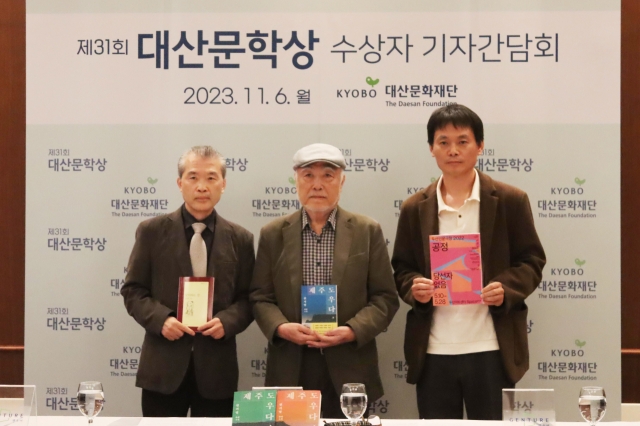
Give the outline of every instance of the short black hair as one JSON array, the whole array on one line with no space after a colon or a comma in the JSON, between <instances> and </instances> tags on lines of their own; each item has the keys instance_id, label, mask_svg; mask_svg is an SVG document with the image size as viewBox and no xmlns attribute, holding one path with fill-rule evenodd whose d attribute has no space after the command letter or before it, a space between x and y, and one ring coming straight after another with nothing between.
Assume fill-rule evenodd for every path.
<instances>
[{"instance_id":1,"label":"short black hair","mask_svg":"<svg viewBox=\"0 0 640 426\"><path fill-rule=\"evenodd\" d=\"M434 111L429 119L427 126L428 136L428 142L430 146L433 146L435 134L436 131L445 127L450 124L457 128L469 128L472 130L478 146L483 142L484 138L483 122L478 115L466 106L459 104L450 104Z\"/></svg>"}]
</instances>

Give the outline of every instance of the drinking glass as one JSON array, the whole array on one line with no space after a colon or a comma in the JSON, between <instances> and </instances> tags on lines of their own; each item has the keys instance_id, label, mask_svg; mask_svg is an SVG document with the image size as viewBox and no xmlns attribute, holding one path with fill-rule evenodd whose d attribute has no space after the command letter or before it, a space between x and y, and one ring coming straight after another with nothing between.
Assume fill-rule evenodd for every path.
<instances>
[{"instance_id":1,"label":"drinking glass","mask_svg":"<svg viewBox=\"0 0 640 426\"><path fill-rule=\"evenodd\" d=\"M367 408L367 397L365 385L360 383L347 383L342 386L341 401L341 408L346 417L350 420L352 426L356 426L358 421L364 414Z\"/></svg>"},{"instance_id":2,"label":"drinking glass","mask_svg":"<svg viewBox=\"0 0 640 426\"><path fill-rule=\"evenodd\" d=\"M93 418L99 414L103 407L105 401L104 398L103 388L101 383L96 381L89 381L85 382L81 382L78 387L77 400L78 409L82 414L88 418L88 424L93 424Z\"/></svg>"},{"instance_id":3,"label":"drinking glass","mask_svg":"<svg viewBox=\"0 0 640 426\"><path fill-rule=\"evenodd\" d=\"M585 421L589 422L591 426L593 426L604 417L606 410L606 397L604 389L602 387L592 386L586 386L581 388L579 399L579 407L581 415Z\"/></svg>"}]
</instances>

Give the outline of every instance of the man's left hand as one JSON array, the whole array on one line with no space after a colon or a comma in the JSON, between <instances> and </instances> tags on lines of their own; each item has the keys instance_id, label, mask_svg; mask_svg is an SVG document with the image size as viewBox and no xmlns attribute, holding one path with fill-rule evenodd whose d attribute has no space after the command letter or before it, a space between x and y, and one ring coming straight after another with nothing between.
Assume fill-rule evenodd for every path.
<instances>
[{"instance_id":1,"label":"man's left hand","mask_svg":"<svg viewBox=\"0 0 640 426\"><path fill-rule=\"evenodd\" d=\"M499 306L503 304L504 298L504 288L500 282L492 282L483 288L481 294L484 304L487 305Z\"/></svg>"},{"instance_id":2,"label":"man's left hand","mask_svg":"<svg viewBox=\"0 0 640 426\"><path fill-rule=\"evenodd\" d=\"M196 329L200 332L205 336L211 336L215 339L220 339L224 337L225 333L224 328L219 318L215 317L210 321L204 324Z\"/></svg>"},{"instance_id":3,"label":"man's left hand","mask_svg":"<svg viewBox=\"0 0 640 426\"><path fill-rule=\"evenodd\" d=\"M319 341L315 342L310 342L308 346L314 348L324 348L338 345L350 342L355 341L356 337L353 331L350 327L346 326L341 326L327 332L323 336L322 334L318 334Z\"/></svg>"}]
</instances>

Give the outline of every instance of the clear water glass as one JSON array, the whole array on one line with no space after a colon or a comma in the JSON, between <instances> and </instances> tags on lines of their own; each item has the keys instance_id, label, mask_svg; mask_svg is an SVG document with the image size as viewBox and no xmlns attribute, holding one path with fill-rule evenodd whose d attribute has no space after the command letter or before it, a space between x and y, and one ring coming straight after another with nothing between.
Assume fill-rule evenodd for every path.
<instances>
[{"instance_id":1,"label":"clear water glass","mask_svg":"<svg viewBox=\"0 0 640 426\"><path fill-rule=\"evenodd\" d=\"M350 420L352 426L356 426L358 421L364 414L367 408L367 397L365 385L360 383L347 383L342 386L341 401L341 408L346 417Z\"/></svg>"},{"instance_id":2,"label":"clear water glass","mask_svg":"<svg viewBox=\"0 0 640 426\"><path fill-rule=\"evenodd\" d=\"M594 386L586 386L581 388L579 399L579 405L580 413L584 420L588 422L593 426L604 417L606 410L606 395L604 390L602 387Z\"/></svg>"},{"instance_id":3,"label":"clear water glass","mask_svg":"<svg viewBox=\"0 0 640 426\"><path fill-rule=\"evenodd\" d=\"M93 418L99 414L103 407L105 402L103 388L101 383L96 381L88 381L86 382L81 382L78 387L77 400L78 409L82 414L88 418L88 424L93 424Z\"/></svg>"}]
</instances>

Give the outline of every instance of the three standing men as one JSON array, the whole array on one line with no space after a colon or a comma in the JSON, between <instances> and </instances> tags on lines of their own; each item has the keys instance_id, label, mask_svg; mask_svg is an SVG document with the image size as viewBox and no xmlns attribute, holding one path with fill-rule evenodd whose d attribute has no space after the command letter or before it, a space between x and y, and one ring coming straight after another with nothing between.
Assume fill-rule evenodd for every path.
<instances>
[{"instance_id":1,"label":"three standing men","mask_svg":"<svg viewBox=\"0 0 640 426\"><path fill-rule=\"evenodd\" d=\"M473 168L484 146L483 123L475 113L462 105L450 105L435 111L427 124L430 150L443 174L437 182L407 200L402 206L392 261L398 293L413 308L408 312L405 336L405 355L409 368L407 381L416 383L420 418L462 418L463 405L470 419L501 419L501 388L512 387L528 370L528 353L525 298L536 289L546 258L535 229L527 195L521 190L496 181ZM274 221L262 228L250 295L256 321L269 341L266 386L298 386L323 392L322 417L341 418L338 394L343 382L365 383L370 402L382 396L375 337L388 326L399 307L386 247L380 226L373 220L338 207L346 165L340 150L330 145L314 144L302 148L293 156L296 184L302 210ZM143 388L143 415L148 416L183 416L190 407L193 416L230 416L238 378L235 335L245 329L252 320L248 294L254 262L253 237L248 231L219 217L214 210L226 185L224 161L211 147L194 147L180 158L178 184L186 203L174 213L140 223L122 292L127 310L146 330L136 385ZM481 235L483 278L482 305L433 307L428 235L477 233ZM214 319L194 332L175 319L179 277L193 275L188 248L194 235L201 235L197 223L203 223L201 236L208 251L207 276L215 276ZM338 285L338 327L322 335L301 324L301 285Z\"/></svg>"},{"instance_id":2,"label":"three standing men","mask_svg":"<svg viewBox=\"0 0 640 426\"><path fill-rule=\"evenodd\" d=\"M226 220L216 213L215 207L226 187L225 159L210 146L196 146L184 153L178 163L178 184L185 203L172 213L142 222L137 229L135 243L130 258L125 283L121 290L127 310L146 331L135 385L142 388L142 410L144 416L159 417L183 417L190 408L192 417L231 417L233 405L233 393L237 390L238 372L235 335L243 331L253 320L248 297L254 262L253 235L242 227ZM213 319L200 327L196 333L176 319L179 277L206 276L215 277Z\"/></svg>"},{"instance_id":3,"label":"three standing men","mask_svg":"<svg viewBox=\"0 0 640 426\"><path fill-rule=\"evenodd\" d=\"M406 381L417 384L417 395L420 418L439 419L462 419L464 405L469 419L498 420L502 418L501 389L513 387L528 369L529 363L526 322L528 309L524 299L540 284L545 255L535 229L528 197L523 191L492 179L474 168L484 145L483 121L472 111L462 105L454 104L436 110L430 118L427 126L430 151L442 173L439 180L406 200L402 205L392 260L397 288L402 299L412 307L407 316L405 339L405 355L409 369ZM432 297L434 292L429 251L429 236L433 235L479 233L481 237L482 269L483 275L482 305L434 307Z\"/></svg>"},{"instance_id":4,"label":"three standing men","mask_svg":"<svg viewBox=\"0 0 640 426\"><path fill-rule=\"evenodd\" d=\"M399 306L385 241L379 224L364 216L348 212L338 206L346 164L341 152L334 146L323 144L312 144L301 149L293 156L296 184L302 210L275 220L261 230L251 294L254 316L269 343L265 386L301 386L306 389L322 390L322 418L343 418L338 396L343 383L354 382L364 383L371 402L384 394L379 372L375 337L389 325ZM337 327L322 336L301 324L301 285L337 284Z\"/></svg>"}]
</instances>

